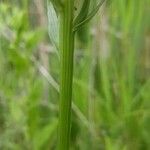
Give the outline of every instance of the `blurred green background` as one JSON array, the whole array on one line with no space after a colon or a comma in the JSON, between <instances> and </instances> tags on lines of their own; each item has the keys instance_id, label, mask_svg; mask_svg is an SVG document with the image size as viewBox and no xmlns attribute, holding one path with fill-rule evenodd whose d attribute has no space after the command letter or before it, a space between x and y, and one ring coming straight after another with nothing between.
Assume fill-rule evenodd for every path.
<instances>
[{"instance_id":1,"label":"blurred green background","mask_svg":"<svg viewBox=\"0 0 150 150\"><path fill-rule=\"evenodd\" d=\"M71 150L150 150L150 0L107 0L95 18L87 25L80 29L76 37L75 51L74 72L72 122L71 145ZM57 131L59 88L59 74L60 66L58 53L52 45L48 35L47 22L46 1L42 0L0 0L0 150L55 150L57 143Z\"/></svg>"}]
</instances>

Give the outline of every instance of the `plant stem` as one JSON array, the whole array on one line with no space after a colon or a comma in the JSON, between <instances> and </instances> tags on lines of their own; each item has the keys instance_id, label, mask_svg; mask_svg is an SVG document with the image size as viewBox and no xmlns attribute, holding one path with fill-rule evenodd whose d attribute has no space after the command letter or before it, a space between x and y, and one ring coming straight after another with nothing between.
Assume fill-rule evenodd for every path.
<instances>
[{"instance_id":1,"label":"plant stem","mask_svg":"<svg viewBox=\"0 0 150 150\"><path fill-rule=\"evenodd\" d=\"M69 148L70 137L71 123L71 106L72 100L71 102L72 96L72 90L73 70L73 66L74 42L73 23L73 1L71 0L64 0L63 9L61 12L60 19L60 40L61 60L61 72L60 91L60 99L59 126L59 134L58 145L58 150L68 150Z\"/></svg>"}]
</instances>

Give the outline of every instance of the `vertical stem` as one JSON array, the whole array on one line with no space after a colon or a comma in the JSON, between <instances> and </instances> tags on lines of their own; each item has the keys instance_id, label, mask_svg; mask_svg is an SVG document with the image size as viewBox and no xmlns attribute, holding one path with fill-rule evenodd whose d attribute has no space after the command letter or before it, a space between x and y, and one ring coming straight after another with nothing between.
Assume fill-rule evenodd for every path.
<instances>
[{"instance_id":1,"label":"vertical stem","mask_svg":"<svg viewBox=\"0 0 150 150\"><path fill-rule=\"evenodd\" d=\"M60 18L60 40L61 60L61 72L60 91L60 103L59 122L59 133L58 146L58 150L68 150L69 148L70 137L71 123L71 108L72 90L73 70L73 63L74 43L74 33L72 32L73 24L73 1L71 0L64 0L63 7Z\"/></svg>"}]
</instances>

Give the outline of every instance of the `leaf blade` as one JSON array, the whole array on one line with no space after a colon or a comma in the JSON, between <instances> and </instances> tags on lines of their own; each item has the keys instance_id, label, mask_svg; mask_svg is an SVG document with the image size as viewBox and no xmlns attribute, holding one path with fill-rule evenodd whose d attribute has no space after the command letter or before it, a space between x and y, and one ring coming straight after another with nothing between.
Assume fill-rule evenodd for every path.
<instances>
[{"instance_id":1,"label":"leaf blade","mask_svg":"<svg viewBox=\"0 0 150 150\"><path fill-rule=\"evenodd\" d=\"M53 2L51 2L47 0L47 9L48 23L48 31L50 39L52 43L58 51L59 47L58 49L59 42L59 23L57 15L54 7L52 3Z\"/></svg>"},{"instance_id":2,"label":"leaf blade","mask_svg":"<svg viewBox=\"0 0 150 150\"><path fill-rule=\"evenodd\" d=\"M99 9L105 1L106 0L101 0L103 1L99 2L99 4L89 13L85 19L76 25L75 23L74 25L73 32L77 31L79 29L84 25L87 23L95 16Z\"/></svg>"}]
</instances>

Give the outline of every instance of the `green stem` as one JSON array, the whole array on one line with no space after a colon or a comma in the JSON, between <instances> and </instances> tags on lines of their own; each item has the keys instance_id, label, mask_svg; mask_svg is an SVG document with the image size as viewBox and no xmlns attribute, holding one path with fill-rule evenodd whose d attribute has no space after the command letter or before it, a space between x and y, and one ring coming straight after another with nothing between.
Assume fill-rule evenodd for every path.
<instances>
[{"instance_id":1,"label":"green stem","mask_svg":"<svg viewBox=\"0 0 150 150\"><path fill-rule=\"evenodd\" d=\"M73 23L73 1L71 0L65 0L63 5L63 9L60 16L60 40L61 60L61 72L60 91L60 99L59 126L59 131L58 136L59 134L58 145L58 150L69 150L70 135L71 125L71 106L72 100L71 102L72 96L72 90L73 70L73 66L74 42Z\"/></svg>"}]
</instances>

